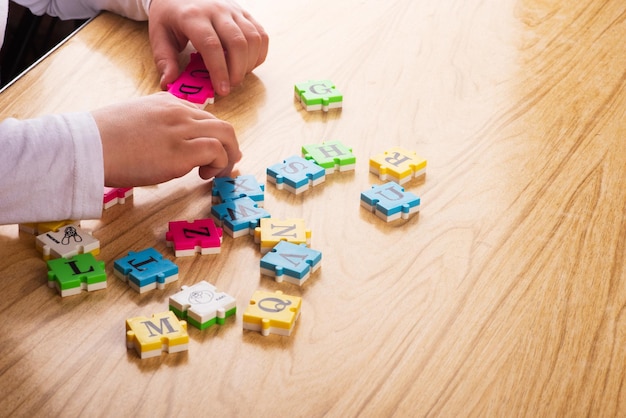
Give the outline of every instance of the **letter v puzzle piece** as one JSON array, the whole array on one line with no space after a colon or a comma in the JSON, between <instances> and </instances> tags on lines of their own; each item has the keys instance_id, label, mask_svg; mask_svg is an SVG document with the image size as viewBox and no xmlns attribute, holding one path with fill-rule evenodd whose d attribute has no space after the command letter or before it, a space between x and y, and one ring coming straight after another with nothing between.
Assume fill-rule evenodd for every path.
<instances>
[{"instance_id":1,"label":"letter v puzzle piece","mask_svg":"<svg viewBox=\"0 0 626 418\"><path fill-rule=\"evenodd\" d=\"M352 152L352 149L347 147L339 141L330 141L319 144L312 144L303 146L301 150L303 157L314 162L325 169L325 175L331 174L338 170L341 172L354 170L356 162L356 158Z\"/></svg>"},{"instance_id":2,"label":"letter v puzzle piece","mask_svg":"<svg viewBox=\"0 0 626 418\"><path fill-rule=\"evenodd\" d=\"M298 245L284 241L281 241L270 251L261 258L260 263L260 268L261 274L275 277L276 282L286 281L301 286L310 276L314 272L320 267L321 263L322 253L313 249L307 248L305 244Z\"/></svg>"},{"instance_id":3,"label":"letter v puzzle piece","mask_svg":"<svg viewBox=\"0 0 626 418\"><path fill-rule=\"evenodd\" d=\"M106 282L105 263L97 260L91 253L77 255L69 259L63 258L59 258L47 261L48 273L48 285L52 288L56 288L63 298L64 297L81 293L81 290L93 291L106 288Z\"/></svg>"},{"instance_id":4,"label":"letter v puzzle piece","mask_svg":"<svg viewBox=\"0 0 626 418\"><path fill-rule=\"evenodd\" d=\"M129 252L128 256L120 258L114 262L114 274L123 281L128 283L131 288L140 293L155 289L163 289L165 285L174 281L178 280L178 276L179 270L177 265L171 261L163 258L162 254L153 248L148 248L138 252Z\"/></svg>"},{"instance_id":5,"label":"letter v puzzle piece","mask_svg":"<svg viewBox=\"0 0 626 418\"><path fill-rule=\"evenodd\" d=\"M400 147L392 147L383 153L370 158L369 166L370 172L379 176L380 180L385 181L391 180L401 185L407 182L413 178L417 178L425 174L426 170L427 161L421 157L417 156L415 152L404 149Z\"/></svg>"},{"instance_id":6,"label":"letter v puzzle piece","mask_svg":"<svg viewBox=\"0 0 626 418\"><path fill-rule=\"evenodd\" d=\"M243 197L247 197L251 199L256 203L258 207L263 207L264 201L264 185L259 183L253 175L243 175L233 178L227 177L215 178L212 190L212 203L221 203L238 199Z\"/></svg>"},{"instance_id":7,"label":"letter v puzzle piece","mask_svg":"<svg viewBox=\"0 0 626 418\"><path fill-rule=\"evenodd\" d=\"M298 194L325 181L326 170L313 162L299 156L292 156L279 163L271 166L267 168L267 180L271 183L275 184L278 189L284 188L294 194Z\"/></svg>"},{"instance_id":8,"label":"letter v puzzle piece","mask_svg":"<svg viewBox=\"0 0 626 418\"><path fill-rule=\"evenodd\" d=\"M301 297L285 295L280 291L272 292L255 291L243 316L243 329L260 332L263 336L267 336L271 333L290 337L296 322L300 315L302 301Z\"/></svg>"},{"instance_id":9,"label":"letter v puzzle piece","mask_svg":"<svg viewBox=\"0 0 626 418\"><path fill-rule=\"evenodd\" d=\"M217 227L213 219L200 219L192 222L182 221L175 221L169 222L169 229L166 235L167 245L174 247L176 257L187 256L191 256L199 253L203 255L208 254L216 254L220 252L222 240L222 229Z\"/></svg>"},{"instance_id":10,"label":"letter v puzzle piece","mask_svg":"<svg viewBox=\"0 0 626 418\"><path fill-rule=\"evenodd\" d=\"M86 231L73 225L66 225L59 228L58 231L52 231L44 233L36 237L36 248L43 253L43 259L47 261L52 258L68 258L78 254L87 253L98 255L100 250L100 242Z\"/></svg>"},{"instance_id":11,"label":"letter v puzzle piece","mask_svg":"<svg viewBox=\"0 0 626 418\"><path fill-rule=\"evenodd\" d=\"M406 219L419 211L420 202L420 198L410 192L405 192L403 187L394 182L389 182L382 185L374 186L369 190L361 193L361 206L376 214L380 218L388 222L401 218Z\"/></svg>"},{"instance_id":12,"label":"letter v puzzle piece","mask_svg":"<svg viewBox=\"0 0 626 418\"><path fill-rule=\"evenodd\" d=\"M215 219L218 226L222 227L227 234L235 238L247 235L253 235L255 228L259 226L260 219L265 218L269 218L270 214L262 208L257 207L257 205L251 198L245 197L211 206L211 214Z\"/></svg>"},{"instance_id":13,"label":"letter v puzzle piece","mask_svg":"<svg viewBox=\"0 0 626 418\"><path fill-rule=\"evenodd\" d=\"M314 80L295 84L294 91L296 100L300 101L307 111L324 110L326 113L329 109L342 108L343 97L330 80Z\"/></svg>"},{"instance_id":14,"label":"letter v puzzle piece","mask_svg":"<svg viewBox=\"0 0 626 418\"><path fill-rule=\"evenodd\" d=\"M273 248L281 241L285 241L297 244L304 244L309 246L311 242L311 230L305 228L305 224L303 219L289 219L281 220L274 218L261 218L259 227L255 228L254 237L256 243L260 243L260 248L262 255L268 252Z\"/></svg>"},{"instance_id":15,"label":"letter v puzzle piece","mask_svg":"<svg viewBox=\"0 0 626 418\"><path fill-rule=\"evenodd\" d=\"M236 311L236 300L231 296L222 292L217 292L214 286L205 281L201 281L191 286L182 286L182 290L169 298L169 309L175 313L178 318L184 319L190 324L198 329L203 330L216 323L223 325L228 317L235 315Z\"/></svg>"},{"instance_id":16,"label":"letter v puzzle piece","mask_svg":"<svg viewBox=\"0 0 626 418\"><path fill-rule=\"evenodd\" d=\"M126 344L128 349L134 348L142 359L153 357L160 356L163 351L170 353L175 353L188 350L189 336L187 332L187 325L186 321L180 321L173 312L168 311L152 315L152 318L142 317L135 317L126 320Z\"/></svg>"},{"instance_id":17,"label":"letter v puzzle piece","mask_svg":"<svg viewBox=\"0 0 626 418\"><path fill-rule=\"evenodd\" d=\"M184 71L180 74L179 78L172 83L168 85L168 91L175 96L193 103L203 108L208 104L214 103L215 92L209 74L199 53L191 53L189 62Z\"/></svg>"}]
</instances>

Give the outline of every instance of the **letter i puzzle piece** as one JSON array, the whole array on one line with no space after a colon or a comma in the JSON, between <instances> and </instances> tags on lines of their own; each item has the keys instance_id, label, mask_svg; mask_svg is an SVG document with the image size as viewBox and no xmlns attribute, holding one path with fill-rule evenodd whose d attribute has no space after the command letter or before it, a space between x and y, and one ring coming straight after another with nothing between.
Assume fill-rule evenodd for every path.
<instances>
[{"instance_id":1,"label":"letter i puzzle piece","mask_svg":"<svg viewBox=\"0 0 626 418\"><path fill-rule=\"evenodd\" d=\"M290 337L296 322L300 315L302 301L301 297L285 295L280 291L272 292L255 291L243 316L243 328L249 330L260 332L263 336L267 336L271 333Z\"/></svg>"},{"instance_id":2,"label":"letter i puzzle piece","mask_svg":"<svg viewBox=\"0 0 626 418\"><path fill-rule=\"evenodd\" d=\"M106 288L106 282L105 263L97 260L91 253L77 255L69 259L63 258L59 258L47 261L48 273L48 285L52 288L56 287L62 297L70 296L81 293L81 290L93 291Z\"/></svg>"},{"instance_id":3,"label":"letter i puzzle piece","mask_svg":"<svg viewBox=\"0 0 626 418\"><path fill-rule=\"evenodd\" d=\"M264 203L264 185L259 183L253 175L243 175L233 178L227 177L215 178L212 190L212 199L213 203L221 203L235 200L240 198L247 197L251 199L256 203L258 207L263 207Z\"/></svg>"},{"instance_id":4,"label":"letter i puzzle piece","mask_svg":"<svg viewBox=\"0 0 626 418\"><path fill-rule=\"evenodd\" d=\"M87 253L98 255L100 250L100 242L86 231L83 230L79 227L72 225L66 225L59 228L58 231L52 231L44 233L36 237L36 248L42 252L44 261L53 258L68 258L78 254Z\"/></svg>"},{"instance_id":5,"label":"letter i puzzle piece","mask_svg":"<svg viewBox=\"0 0 626 418\"><path fill-rule=\"evenodd\" d=\"M129 252L128 256L120 258L114 262L114 274L123 281L128 283L131 288L140 293L155 289L163 289L167 284L177 280L179 271L178 266L170 260L164 258L158 251L153 248L148 248L138 252Z\"/></svg>"},{"instance_id":6,"label":"letter i puzzle piece","mask_svg":"<svg viewBox=\"0 0 626 418\"><path fill-rule=\"evenodd\" d=\"M289 219L281 220L274 218L261 218L259 227L255 228L254 237L256 243L260 243L260 248L262 255L268 252L273 248L281 241L285 241L296 244L304 244L309 247L311 240L311 230L305 228L305 224L303 219Z\"/></svg>"},{"instance_id":7,"label":"letter i puzzle piece","mask_svg":"<svg viewBox=\"0 0 626 418\"><path fill-rule=\"evenodd\" d=\"M201 107L214 103L215 92L209 74L199 53L190 53L190 61L177 80L168 85L168 92L182 99L184 99Z\"/></svg>"},{"instance_id":8,"label":"letter i puzzle piece","mask_svg":"<svg viewBox=\"0 0 626 418\"><path fill-rule=\"evenodd\" d=\"M233 316L236 312L236 300L231 296L222 292L217 292L214 286L205 281L201 281L191 286L182 286L182 290L169 298L169 309L175 313L180 319L184 319L190 324L198 329L203 330L216 323L223 325L228 317Z\"/></svg>"},{"instance_id":9,"label":"letter i puzzle piece","mask_svg":"<svg viewBox=\"0 0 626 418\"><path fill-rule=\"evenodd\" d=\"M275 184L279 190L284 188L294 194L298 194L325 181L326 170L315 163L299 156L293 156L284 160L283 163L278 163L267 168L267 180L271 183Z\"/></svg>"},{"instance_id":10,"label":"letter i puzzle piece","mask_svg":"<svg viewBox=\"0 0 626 418\"><path fill-rule=\"evenodd\" d=\"M408 219L410 216L419 211L420 202L420 198L410 192L405 192L404 188L394 182L389 182L382 185L374 186L369 190L361 193L361 206L376 214L380 218L388 222L401 218Z\"/></svg>"},{"instance_id":11,"label":"letter i puzzle piece","mask_svg":"<svg viewBox=\"0 0 626 418\"><path fill-rule=\"evenodd\" d=\"M211 215L215 218L217 225L223 228L226 233L234 238L254 234L255 228L259 226L260 219L270 217L269 212L257 206L256 202L246 196L238 199L211 206Z\"/></svg>"},{"instance_id":12,"label":"letter i puzzle piece","mask_svg":"<svg viewBox=\"0 0 626 418\"><path fill-rule=\"evenodd\" d=\"M427 161L421 157L417 156L415 152L398 147L394 147L387 150L383 153L370 158L369 167L371 173L378 175L382 181L386 181L391 180L401 185L407 182L413 178L417 178L425 174L426 170Z\"/></svg>"},{"instance_id":13,"label":"letter i puzzle piece","mask_svg":"<svg viewBox=\"0 0 626 418\"><path fill-rule=\"evenodd\" d=\"M332 81L328 80L314 80L295 84L294 90L295 98L296 100L300 101L307 111L312 111L319 110L328 111L329 109L342 108L343 96L336 88Z\"/></svg>"},{"instance_id":14,"label":"letter i puzzle piece","mask_svg":"<svg viewBox=\"0 0 626 418\"><path fill-rule=\"evenodd\" d=\"M321 263L322 253L313 249L307 248L305 244L298 245L284 241L280 241L273 249L263 256L260 262L260 268L261 274L275 277L276 282L286 281L294 284L301 285L320 267Z\"/></svg>"},{"instance_id":15,"label":"letter i puzzle piece","mask_svg":"<svg viewBox=\"0 0 626 418\"><path fill-rule=\"evenodd\" d=\"M325 175L331 174L338 170L341 172L354 170L356 162L356 158L352 152L352 149L347 147L339 141L330 141L319 144L312 144L303 146L301 151L304 158L311 160L325 169Z\"/></svg>"},{"instance_id":16,"label":"letter i puzzle piece","mask_svg":"<svg viewBox=\"0 0 626 418\"><path fill-rule=\"evenodd\" d=\"M152 315L152 318L142 317L131 318L126 320L126 344L128 349L134 348L142 359L153 357L160 356L163 351L170 353L175 353L188 350L189 336L187 332L187 325L186 321L179 321L173 312L168 311Z\"/></svg>"},{"instance_id":17,"label":"letter i puzzle piece","mask_svg":"<svg viewBox=\"0 0 626 418\"><path fill-rule=\"evenodd\" d=\"M191 256L199 253L203 255L208 254L216 254L220 252L222 240L222 229L217 227L213 219L200 219L192 222L182 221L175 221L169 222L169 229L166 235L167 245L174 247L176 257L187 256Z\"/></svg>"}]
</instances>

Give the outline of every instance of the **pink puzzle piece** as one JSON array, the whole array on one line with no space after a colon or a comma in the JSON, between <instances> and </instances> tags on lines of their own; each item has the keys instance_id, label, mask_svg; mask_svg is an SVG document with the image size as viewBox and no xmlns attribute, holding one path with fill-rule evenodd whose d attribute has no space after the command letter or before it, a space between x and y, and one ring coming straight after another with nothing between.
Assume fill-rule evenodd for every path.
<instances>
[{"instance_id":1,"label":"pink puzzle piece","mask_svg":"<svg viewBox=\"0 0 626 418\"><path fill-rule=\"evenodd\" d=\"M187 256L191 256L197 253L203 254L216 254L220 252L222 240L222 228L217 227L212 219L200 219L192 222L182 221L175 221L169 222L169 229L166 235L167 246L174 246L175 257Z\"/></svg>"},{"instance_id":2,"label":"pink puzzle piece","mask_svg":"<svg viewBox=\"0 0 626 418\"><path fill-rule=\"evenodd\" d=\"M133 188L116 188L104 187L103 204L105 210L117 204L124 204L126 199L133 194Z\"/></svg>"},{"instance_id":3,"label":"pink puzzle piece","mask_svg":"<svg viewBox=\"0 0 626 418\"><path fill-rule=\"evenodd\" d=\"M196 104L202 107L214 103L215 92L209 74L199 53L192 53L190 56L190 62L176 81L168 85L168 92L180 98Z\"/></svg>"}]
</instances>

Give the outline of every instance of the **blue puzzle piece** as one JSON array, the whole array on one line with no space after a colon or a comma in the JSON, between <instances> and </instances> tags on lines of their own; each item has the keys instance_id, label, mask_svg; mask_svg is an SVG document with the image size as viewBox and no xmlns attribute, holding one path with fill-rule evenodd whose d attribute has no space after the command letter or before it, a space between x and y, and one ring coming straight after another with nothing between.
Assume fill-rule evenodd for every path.
<instances>
[{"instance_id":1,"label":"blue puzzle piece","mask_svg":"<svg viewBox=\"0 0 626 418\"><path fill-rule=\"evenodd\" d=\"M244 197L248 197L255 201L259 207L263 207L264 199L264 185L259 183L253 175L243 175L233 178L227 177L215 178L212 193L214 203L220 203L235 200Z\"/></svg>"},{"instance_id":2,"label":"blue puzzle piece","mask_svg":"<svg viewBox=\"0 0 626 418\"><path fill-rule=\"evenodd\" d=\"M274 276L277 282L287 281L296 284L301 285L307 280L311 273L319 268L322 256L322 253L316 250L308 248L305 244L296 244L284 241L281 241L269 252L263 256L260 262L261 273L270 276Z\"/></svg>"},{"instance_id":3,"label":"blue puzzle piece","mask_svg":"<svg viewBox=\"0 0 626 418\"><path fill-rule=\"evenodd\" d=\"M228 234L234 238L253 234L256 227L259 226L260 219L270 217L270 213L259 207L255 201L248 197L244 197L212 206L211 210L211 214L217 222Z\"/></svg>"},{"instance_id":4,"label":"blue puzzle piece","mask_svg":"<svg viewBox=\"0 0 626 418\"><path fill-rule=\"evenodd\" d=\"M267 175L268 181L275 184L278 189L284 188L293 193L298 194L325 181L325 169L312 161L299 156L293 156L288 158L282 163L275 164L267 168Z\"/></svg>"},{"instance_id":5,"label":"blue puzzle piece","mask_svg":"<svg viewBox=\"0 0 626 418\"><path fill-rule=\"evenodd\" d=\"M128 283L130 287L140 293L157 288L164 289L165 285L178 279L178 266L170 260L164 258L158 251L153 248L148 248L138 252L129 252L127 256L119 259L114 262L114 272L117 277Z\"/></svg>"},{"instance_id":6,"label":"blue puzzle piece","mask_svg":"<svg viewBox=\"0 0 626 418\"><path fill-rule=\"evenodd\" d=\"M420 198L410 192L405 192L404 188L394 182L389 182L383 185L373 186L370 190L361 193L361 205L381 218L388 222L401 218L407 219L413 214L419 211L420 202Z\"/></svg>"}]
</instances>

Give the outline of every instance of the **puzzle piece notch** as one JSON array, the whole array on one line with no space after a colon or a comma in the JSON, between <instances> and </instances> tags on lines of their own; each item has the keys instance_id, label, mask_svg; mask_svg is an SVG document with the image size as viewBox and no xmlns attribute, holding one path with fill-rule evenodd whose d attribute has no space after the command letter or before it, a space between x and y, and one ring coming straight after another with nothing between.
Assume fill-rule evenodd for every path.
<instances>
[{"instance_id":1,"label":"puzzle piece notch","mask_svg":"<svg viewBox=\"0 0 626 418\"><path fill-rule=\"evenodd\" d=\"M103 206L105 210L117 204L125 204L126 199L133 195L133 188L118 188L104 187Z\"/></svg>"},{"instance_id":2,"label":"puzzle piece notch","mask_svg":"<svg viewBox=\"0 0 626 418\"><path fill-rule=\"evenodd\" d=\"M221 248L223 229L216 226L213 219L199 219L192 222L182 221L175 221L169 222L169 228L166 236L167 246L174 248L176 257L188 256L192 256L198 253L203 255L210 254L216 254L220 252Z\"/></svg>"},{"instance_id":3,"label":"puzzle piece notch","mask_svg":"<svg viewBox=\"0 0 626 418\"><path fill-rule=\"evenodd\" d=\"M325 181L326 170L313 162L299 156L291 156L281 163L275 164L267 168L267 180L272 183L280 190L283 188L294 194L298 194Z\"/></svg>"},{"instance_id":4,"label":"puzzle piece notch","mask_svg":"<svg viewBox=\"0 0 626 418\"><path fill-rule=\"evenodd\" d=\"M179 276L179 270L177 265L171 261L163 258L162 254L155 249L151 247L138 252L129 251L128 255L119 259L114 262L114 274L124 282L127 282L131 288L139 293L143 293L150 290L159 289L164 289L166 284L176 281Z\"/></svg>"},{"instance_id":5,"label":"puzzle piece notch","mask_svg":"<svg viewBox=\"0 0 626 418\"><path fill-rule=\"evenodd\" d=\"M307 111L311 111L322 110L327 112L331 109L337 109L342 107L343 100L343 96L336 88L333 82L329 80L312 80L295 84L294 89L295 99L298 100Z\"/></svg>"},{"instance_id":6,"label":"puzzle piece notch","mask_svg":"<svg viewBox=\"0 0 626 418\"><path fill-rule=\"evenodd\" d=\"M159 313L153 314L151 318L143 317L144 316L126 319L126 344L128 349L134 348L142 359L160 356L162 352L175 353L188 350L189 336L187 332L187 325L186 321L179 320L172 311Z\"/></svg>"},{"instance_id":7,"label":"puzzle piece notch","mask_svg":"<svg viewBox=\"0 0 626 418\"><path fill-rule=\"evenodd\" d=\"M420 198L410 192L405 191L403 187L394 182L389 182L382 185L374 186L369 190L361 193L361 205L369 211L374 213L379 217L387 222L390 222L399 218L408 219L420 210Z\"/></svg>"},{"instance_id":8,"label":"puzzle piece notch","mask_svg":"<svg viewBox=\"0 0 626 418\"><path fill-rule=\"evenodd\" d=\"M311 242L311 237L312 233L310 229L306 229L304 220L299 218L281 220L274 218L261 218L259 227L255 228L254 237L256 243L260 243L260 249L262 254L267 253L281 241L285 241L296 244L304 244L309 246Z\"/></svg>"},{"instance_id":9,"label":"puzzle piece notch","mask_svg":"<svg viewBox=\"0 0 626 418\"><path fill-rule=\"evenodd\" d=\"M47 261L52 258L68 258L78 254L87 253L98 255L100 251L100 242L89 233L79 227L72 225L61 226L58 231L52 231L41 234L36 237L36 248L43 254L43 259Z\"/></svg>"},{"instance_id":10,"label":"puzzle piece notch","mask_svg":"<svg viewBox=\"0 0 626 418\"><path fill-rule=\"evenodd\" d=\"M199 53L195 52L190 54L190 61L177 80L168 85L168 92L180 98L195 104L202 108L209 104L214 103L215 91L208 71L205 66L202 58Z\"/></svg>"},{"instance_id":11,"label":"puzzle piece notch","mask_svg":"<svg viewBox=\"0 0 626 418\"><path fill-rule=\"evenodd\" d=\"M178 318L184 319L190 324L198 329L203 330L215 324L223 325L228 317L234 316L236 312L236 300L231 296L223 292L217 292L216 287L205 281L201 281L191 286L182 286L182 290L169 298L169 309L175 313Z\"/></svg>"},{"instance_id":12,"label":"puzzle piece notch","mask_svg":"<svg viewBox=\"0 0 626 418\"><path fill-rule=\"evenodd\" d=\"M90 292L106 288L107 280L104 262L96 260L91 253L76 255L68 259L66 258L59 258L47 261L48 273L48 286L52 288L56 288L59 293L63 297L79 294L83 290Z\"/></svg>"},{"instance_id":13,"label":"puzzle piece notch","mask_svg":"<svg viewBox=\"0 0 626 418\"><path fill-rule=\"evenodd\" d=\"M253 235L255 228L259 226L260 219L270 217L269 212L257 206L256 202L247 197L245 197L211 206L211 214L214 218L218 226L222 227L225 232L232 237L236 238L247 235Z\"/></svg>"},{"instance_id":14,"label":"puzzle piece notch","mask_svg":"<svg viewBox=\"0 0 626 418\"><path fill-rule=\"evenodd\" d=\"M280 291L272 292L256 291L253 295L243 315L243 328L248 330L260 332L263 336L267 336L271 333L286 336L290 336L300 315L302 302L301 297L285 295Z\"/></svg>"},{"instance_id":15,"label":"puzzle piece notch","mask_svg":"<svg viewBox=\"0 0 626 418\"><path fill-rule=\"evenodd\" d=\"M347 147L339 141L330 141L319 144L311 144L303 146L301 150L302 154L305 159L314 161L317 164L325 169L325 175L334 173L336 171L342 172L354 170L356 163L356 158L352 152L352 149Z\"/></svg>"},{"instance_id":16,"label":"puzzle piece notch","mask_svg":"<svg viewBox=\"0 0 626 418\"><path fill-rule=\"evenodd\" d=\"M285 241L281 241L273 248L261 258L260 265L261 274L275 277L276 282L286 281L293 284L302 285L310 276L314 272L321 266L322 253L316 250L308 248L305 244L295 244Z\"/></svg>"},{"instance_id":17,"label":"puzzle piece notch","mask_svg":"<svg viewBox=\"0 0 626 418\"><path fill-rule=\"evenodd\" d=\"M383 181L391 180L401 185L409 181L414 178L418 178L425 175L426 171L427 161L417 155L414 151L410 151L400 147L393 147L380 154L375 156L370 159L369 166L370 172L378 176Z\"/></svg>"}]
</instances>

